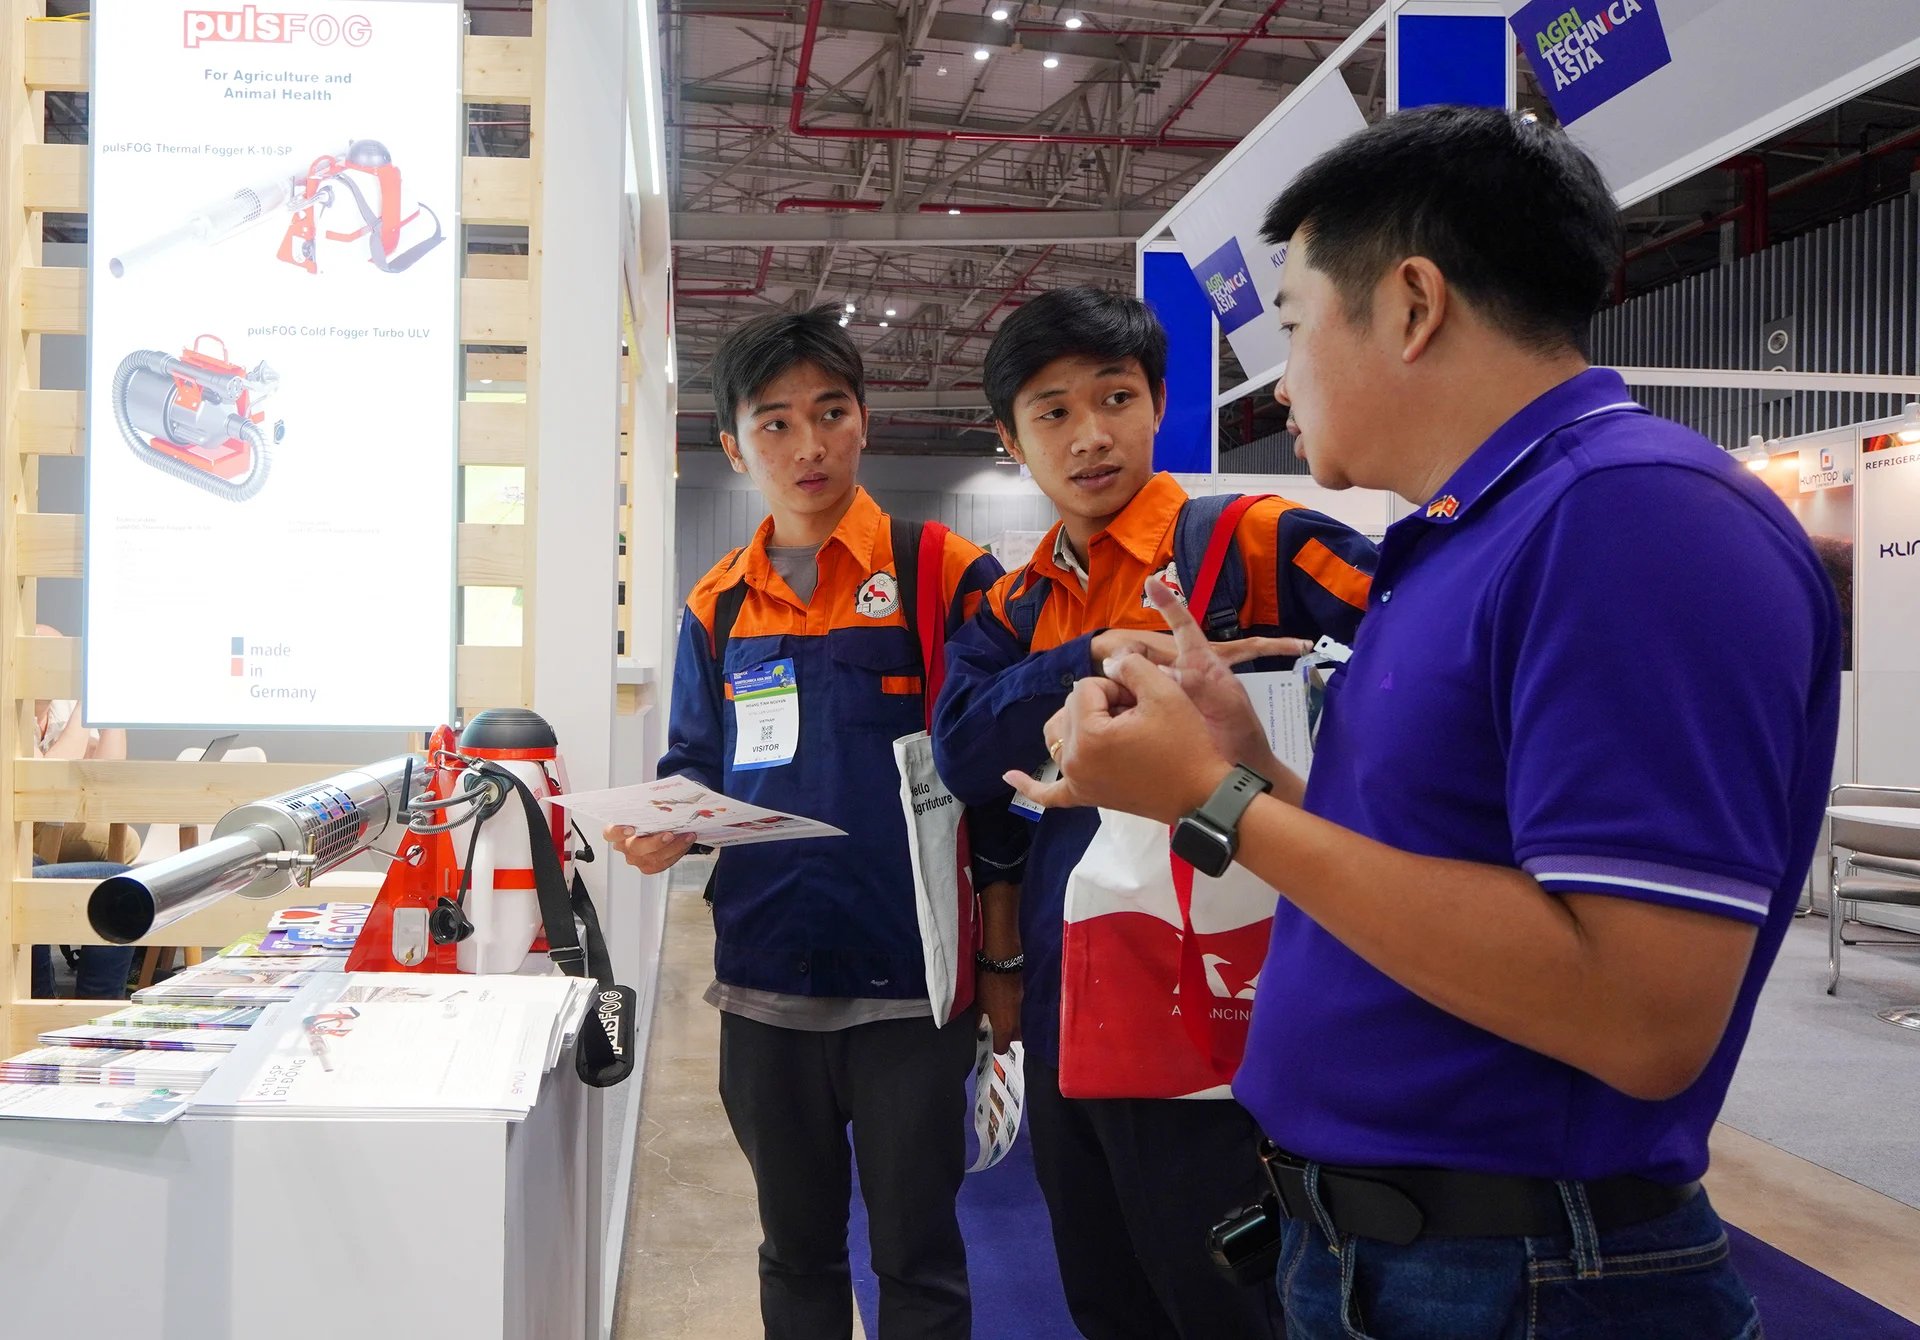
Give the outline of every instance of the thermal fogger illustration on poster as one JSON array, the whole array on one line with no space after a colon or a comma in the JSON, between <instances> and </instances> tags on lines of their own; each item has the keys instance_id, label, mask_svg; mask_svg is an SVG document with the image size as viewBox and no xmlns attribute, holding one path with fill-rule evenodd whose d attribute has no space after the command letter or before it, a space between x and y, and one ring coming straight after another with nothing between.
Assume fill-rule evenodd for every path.
<instances>
[{"instance_id":1,"label":"thermal fogger illustration on poster","mask_svg":"<svg viewBox=\"0 0 1920 1340\"><path fill-rule=\"evenodd\" d=\"M284 422L278 421L266 430L266 415L257 406L278 389L280 375L263 360L250 371L229 360L225 342L211 335L200 335L192 347L176 357L157 350L134 350L121 361L112 386L113 413L123 437L134 455L163 472L230 501L243 502L257 495L268 478L272 446L284 437ZM208 343L219 345L219 357L201 350Z\"/></svg>"},{"instance_id":2,"label":"thermal fogger illustration on poster","mask_svg":"<svg viewBox=\"0 0 1920 1340\"><path fill-rule=\"evenodd\" d=\"M365 138L351 143L342 154L322 154L301 170L268 177L204 207L175 228L112 257L108 269L118 279L187 244L215 245L282 209L293 213L276 254L278 259L316 275L319 270L319 241L325 216L335 206L351 203L361 224L347 231L324 230L325 239L338 242L367 241L370 262L384 273L401 273L445 240L437 213L419 201L411 213L403 213L402 176L384 142ZM401 233L424 214L432 222L432 234L401 251Z\"/></svg>"}]
</instances>

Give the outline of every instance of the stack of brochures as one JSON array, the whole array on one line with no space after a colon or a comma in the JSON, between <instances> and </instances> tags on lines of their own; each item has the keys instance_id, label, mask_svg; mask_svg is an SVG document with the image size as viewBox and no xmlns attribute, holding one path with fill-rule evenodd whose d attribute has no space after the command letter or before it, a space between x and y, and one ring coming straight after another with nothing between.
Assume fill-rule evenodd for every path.
<instances>
[{"instance_id":1,"label":"stack of brochures","mask_svg":"<svg viewBox=\"0 0 1920 1340\"><path fill-rule=\"evenodd\" d=\"M342 902L286 907L274 913L265 931L245 935L221 951L225 957L310 956L346 958L371 912L371 904Z\"/></svg>"},{"instance_id":2,"label":"stack of brochures","mask_svg":"<svg viewBox=\"0 0 1920 1340\"><path fill-rule=\"evenodd\" d=\"M210 1004L228 1006L256 1006L290 1002L308 982L343 971L344 957L274 956L230 956L224 954L182 969L164 982L134 992L133 1001L142 1004Z\"/></svg>"},{"instance_id":3,"label":"stack of brochures","mask_svg":"<svg viewBox=\"0 0 1920 1340\"><path fill-rule=\"evenodd\" d=\"M197 1087L223 1058L219 1054L56 1046L42 1046L0 1063L0 1083L129 1085L147 1087Z\"/></svg>"},{"instance_id":4,"label":"stack of brochures","mask_svg":"<svg viewBox=\"0 0 1920 1340\"><path fill-rule=\"evenodd\" d=\"M541 1079L559 1060L576 1036L597 988L592 980L555 976L482 976L409 973L355 973L315 978L303 985L294 999L250 1031L192 1103L195 1114L296 1118L521 1119L538 1097Z\"/></svg>"}]
</instances>

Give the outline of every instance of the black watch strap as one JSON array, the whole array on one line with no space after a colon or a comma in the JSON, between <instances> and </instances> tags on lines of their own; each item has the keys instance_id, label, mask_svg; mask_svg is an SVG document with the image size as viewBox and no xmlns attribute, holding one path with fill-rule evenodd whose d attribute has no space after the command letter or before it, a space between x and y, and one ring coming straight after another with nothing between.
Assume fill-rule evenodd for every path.
<instances>
[{"instance_id":1,"label":"black watch strap","mask_svg":"<svg viewBox=\"0 0 1920 1340\"><path fill-rule=\"evenodd\" d=\"M1236 765L1217 787L1208 800L1195 812L1195 816L1224 833L1237 834L1239 822L1256 797L1271 790L1272 782L1243 765Z\"/></svg>"}]
</instances>

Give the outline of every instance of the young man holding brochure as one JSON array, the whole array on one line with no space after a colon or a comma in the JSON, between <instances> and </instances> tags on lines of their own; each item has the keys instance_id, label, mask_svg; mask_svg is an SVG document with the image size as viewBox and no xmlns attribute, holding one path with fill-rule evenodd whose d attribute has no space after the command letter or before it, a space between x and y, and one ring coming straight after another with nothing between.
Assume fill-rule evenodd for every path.
<instances>
[{"instance_id":1,"label":"young man holding brochure","mask_svg":"<svg viewBox=\"0 0 1920 1340\"><path fill-rule=\"evenodd\" d=\"M720 1090L731 1126L754 1172L763 1232L760 1260L762 1319L771 1340L828 1340L851 1335L848 1125L870 1221L882 1340L968 1337L971 1301L954 1202L965 1169L966 1081L975 1057L975 1013L963 996L951 1021L932 1019L893 741L925 728L927 668L915 628L957 628L1001 571L992 558L959 536L893 522L855 482L868 421L860 356L831 307L749 321L725 340L712 365L723 447L734 470L751 476L770 512L750 543L718 562L690 593L676 656L668 751L658 767L752 804L824 821L848 836L728 848L720 853L712 892L717 976L706 998L722 1011ZM972 817L976 886L1014 874L1025 838L1003 812ZM643 872L662 872L687 853L692 835L645 836L614 826L607 839ZM938 591L932 607L921 607L920 590Z\"/></svg>"}]
</instances>

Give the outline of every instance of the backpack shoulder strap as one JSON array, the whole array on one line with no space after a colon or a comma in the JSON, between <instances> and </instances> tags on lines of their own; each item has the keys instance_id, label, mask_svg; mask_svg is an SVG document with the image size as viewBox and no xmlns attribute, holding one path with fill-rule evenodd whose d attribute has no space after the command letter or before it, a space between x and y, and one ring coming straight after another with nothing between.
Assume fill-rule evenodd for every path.
<instances>
[{"instance_id":1,"label":"backpack shoulder strap","mask_svg":"<svg viewBox=\"0 0 1920 1340\"><path fill-rule=\"evenodd\" d=\"M716 600L710 639L714 662L724 677L725 657L727 644L742 607L748 588L743 571L733 584L721 591ZM726 561L725 570L730 571L737 567L745 549L734 550Z\"/></svg>"},{"instance_id":2,"label":"backpack shoulder strap","mask_svg":"<svg viewBox=\"0 0 1920 1340\"><path fill-rule=\"evenodd\" d=\"M1195 614L1210 641L1228 641L1242 635L1238 614L1247 597L1247 578L1234 533L1246 511L1269 495L1210 495L1190 498L1183 504L1175 522L1175 569L1192 604L1204 600L1204 610L1196 609Z\"/></svg>"},{"instance_id":3,"label":"backpack shoulder strap","mask_svg":"<svg viewBox=\"0 0 1920 1340\"><path fill-rule=\"evenodd\" d=\"M893 562L902 610L909 632L921 641L922 610L918 610L922 538L925 528L922 523L906 521L890 515L888 519L893 553Z\"/></svg>"}]
</instances>

